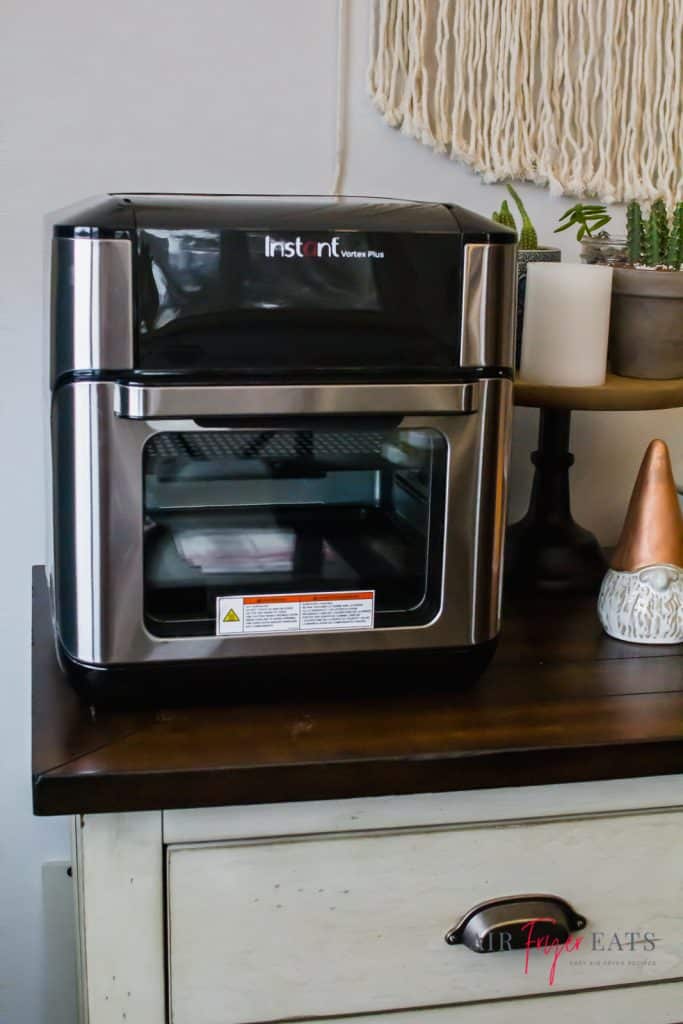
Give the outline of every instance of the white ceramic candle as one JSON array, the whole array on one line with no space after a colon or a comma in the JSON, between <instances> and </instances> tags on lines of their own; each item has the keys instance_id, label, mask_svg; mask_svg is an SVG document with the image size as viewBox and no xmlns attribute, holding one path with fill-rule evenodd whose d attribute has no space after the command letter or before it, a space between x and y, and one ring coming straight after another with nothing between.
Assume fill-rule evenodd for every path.
<instances>
[{"instance_id":1,"label":"white ceramic candle","mask_svg":"<svg viewBox=\"0 0 683 1024\"><path fill-rule=\"evenodd\" d=\"M554 386L598 386L605 382L612 281L612 268L605 266L540 262L529 264L527 270L520 376L529 382Z\"/></svg>"}]
</instances>

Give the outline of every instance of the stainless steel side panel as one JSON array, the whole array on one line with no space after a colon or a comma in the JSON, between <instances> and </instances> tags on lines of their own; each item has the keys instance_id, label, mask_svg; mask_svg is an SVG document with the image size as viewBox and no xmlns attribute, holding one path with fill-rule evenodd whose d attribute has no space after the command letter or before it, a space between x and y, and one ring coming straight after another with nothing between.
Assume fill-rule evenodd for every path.
<instances>
[{"instance_id":1,"label":"stainless steel side panel","mask_svg":"<svg viewBox=\"0 0 683 1024\"><path fill-rule=\"evenodd\" d=\"M514 367L514 332L516 301L516 246L507 244L486 244L472 243L465 246L463 262L463 296L460 362L463 367Z\"/></svg>"},{"instance_id":2,"label":"stainless steel side panel","mask_svg":"<svg viewBox=\"0 0 683 1024\"><path fill-rule=\"evenodd\" d=\"M51 337L51 360L50 377L52 387L62 374L72 371L108 370L113 371L133 368L132 242L122 239L54 238L52 244L50 333Z\"/></svg>"},{"instance_id":3,"label":"stainless steel side panel","mask_svg":"<svg viewBox=\"0 0 683 1024\"><path fill-rule=\"evenodd\" d=\"M441 430L449 444L442 608L433 622L425 626L383 629L347 634L211 637L161 639L149 635L143 624L143 501L142 452L145 441L160 429L202 430L191 421L163 422L123 419L115 414L116 385L112 382L76 382L60 387L55 396L52 413L55 484L54 513L56 576L56 619L59 636L68 654L82 663L95 666L194 659L226 659L254 656L459 646L485 641L497 634L499 624L501 569L512 387L508 380L479 381L479 412L468 414L404 416L401 425Z\"/></svg>"},{"instance_id":4,"label":"stainless steel side panel","mask_svg":"<svg viewBox=\"0 0 683 1024\"><path fill-rule=\"evenodd\" d=\"M114 411L118 417L138 420L266 415L271 416L304 415L308 416L358 414L388 415L469 413L477 410L479 382L456 384L403 384L240 386L147 386L132 384L116 384Z\"/></svg>"}]
</instances>

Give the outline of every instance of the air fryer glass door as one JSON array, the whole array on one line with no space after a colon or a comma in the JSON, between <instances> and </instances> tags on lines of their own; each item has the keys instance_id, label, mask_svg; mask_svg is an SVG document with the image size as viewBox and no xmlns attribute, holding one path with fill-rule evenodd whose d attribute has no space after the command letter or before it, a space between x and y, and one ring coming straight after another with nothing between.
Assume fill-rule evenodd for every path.
<instances>
[{"instance_id":1,"label":"air fryer glass door","mask_svg":"<svg viewBox=\"0 0 683 1024\"><path fill-rule=\"evenodd\" d=\"M154 433L144 446L144 612L146 629L156 637L215 635L218 601L224 597L262 595L363 595L372 605L371 618L358 619L360 629L426 625L436 617L441 607L448 444L442 433L429 427L407 428L351 420L334 429L322 419L304 430L286 426L266 429L196 429Z\"/></svg>"}]
</instances>

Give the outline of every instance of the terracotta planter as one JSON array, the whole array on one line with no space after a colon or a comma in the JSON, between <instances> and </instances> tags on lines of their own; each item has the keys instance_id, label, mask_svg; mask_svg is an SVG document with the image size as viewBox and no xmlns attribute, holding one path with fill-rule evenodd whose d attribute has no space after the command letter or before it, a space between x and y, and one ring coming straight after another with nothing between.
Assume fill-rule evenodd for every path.
<instances>
[{"instance_id":1,"label":"terracotta planter","mask_svg":"<svg viewBox=\"0 0 683 1024\"><path fill-rule=\"evenodd\" d=\"M517 313L515 359L515 365L518 370L521 362L521 345L526 287L527 265L532 262L561 262L561 253L560 248L548 247L541 247L537 250L517 249L517 256L518 286L517 293Z\"/></svg>"},{"instance_id":2,"label":"terracotta planter","mask_svg":"<svg viewBox=\"0 0 683 1024\"><path fill-rule=\"evenodd\" d=\"M609 360L612 372L621 376L653 379L683 378L683 271L667 271L615 268L613 272L613 288L610 325Z\"/></svg>"}]
</instances>

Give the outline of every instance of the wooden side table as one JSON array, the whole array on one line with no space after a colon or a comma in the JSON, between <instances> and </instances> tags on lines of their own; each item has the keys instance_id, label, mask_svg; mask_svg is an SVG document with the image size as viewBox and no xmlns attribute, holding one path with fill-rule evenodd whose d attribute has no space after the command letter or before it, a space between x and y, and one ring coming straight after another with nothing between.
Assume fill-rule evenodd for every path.
<instances>
[{"instance_id":1,"label":"wooden side table","mask_svg":"<svg viewBox=\"0 0 683 1024\"><path fill-rule=\"evenodd\" d=\"M600 411L650 410L683 407L683 379L658 381L627 378L609 374L604 385L590 388L537 385L518 379L515 383L515 405L540 408L538 449L530 455L535 471L528 511L522 520L510 526L507 535L505 576L506 586L511 591L597 592L607 567L604 554L595 536L572 520L570 504L569 471L575 460L569 449L571 410Z\"/></svg>"},{"instance_id":2,"label":"wooden side table","mask_svg":"<svg viewBox=\"0 0 683 1024\"><path fill-rule=\"evenodd\" d=\"M45 574L35 567L33 603L33 794L36 814L71 814L80 1006L88 1024L248 1024L286 1020L354 1024L573 1024L577 1021L678 1022L683 1001L683 920L678 912L683 836L683 647L623 644L602 633L592 597L523 597L509 601L497 657L476 686L437 688L426 672L401 694L387 671L354 696L321 677L319 691L304 695L283 677L278 699L267 702L244 695L232 704L134 710L90 709L80 701L56 660ZM485 956L444 941L455 922L476 905L525 893L547 893L568 901L583 917L583 945L553 961L546 948L514 951L504 943Z\"/></svg>"}]
</instances>

